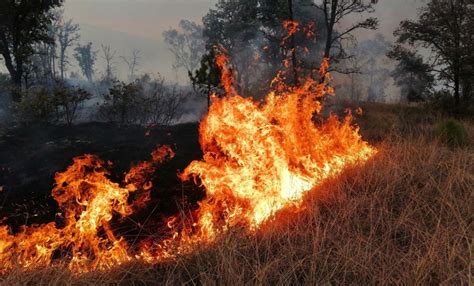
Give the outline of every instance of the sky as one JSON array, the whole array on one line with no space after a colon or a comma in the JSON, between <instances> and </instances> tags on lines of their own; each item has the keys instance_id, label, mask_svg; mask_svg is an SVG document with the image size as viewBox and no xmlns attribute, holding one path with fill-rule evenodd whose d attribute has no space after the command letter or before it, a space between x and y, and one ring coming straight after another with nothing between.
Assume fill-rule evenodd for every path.
<instances>
[{"instance_id":1,"label":"sky","mask_svg":"<svg viewBox=\"0 0 474 286\"><path fill-rule=\"evenodd\" d=\"M118 56L129 57L134 49L140 50L140 61L139 72L159 72L169 80L186 81L185 75L176 73L172 71L173 57L163 41L162 32L172 27L176 27L181 19L193 20L199 22L209 9L213 7L218 0L66 0L65 5L66 18L71 18L81 26L82 43L92 42L97 50L102 45L109 45L116 50ZM362 38L369 38L378 32L384 34L389 40L393 40L393 32L401 20L416 17L418 8L424 0L379 0L375 15L379 18L380 24L379 30L361 33ZM116 62L117 68L121 76L125 76L125 65L121 59L117 57ZM99 70L102 63L99 57Z\"/></svg>"}]
</instances>

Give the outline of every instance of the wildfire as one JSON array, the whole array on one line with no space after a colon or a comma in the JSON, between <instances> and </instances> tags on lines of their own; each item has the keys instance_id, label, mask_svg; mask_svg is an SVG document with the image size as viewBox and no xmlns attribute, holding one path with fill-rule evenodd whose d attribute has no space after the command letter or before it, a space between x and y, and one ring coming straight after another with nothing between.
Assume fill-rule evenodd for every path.
<instances>
[{"instance_id":1,"label":"wildfire","mask_svg":"<svg viewBox=\"0 0 474 286\"><path fill-rule=\"evenodd\" d=\"M273 90L262 103L240 96L233 87L232 73L225 56L221 55L215 60L222 70L222 80L227 96L221 99L214 97L212 106L200 126L200 142L204 155L203 160L192 162L180 176L184 180L199 179L206 191L206 198L199 203L199 208L187 217L177 216L170 217L167 222L169 237L156 241L152 238L143 241L138 248L131 250L125 239L116 235L110 223L114 216L126 217L147 202L152 185L149 179L158 163L175 156L170 147L161 147L152 153L153 160L134 166L126 176L122 185L110 181L104 162L91 154L74 159L74 164L65 172L56 174L56 185L52 193L62 212L63 226L53 223L37 226L25 226L16 234L11 234L7 226L0 227L0 261L6 271L15 267L25 268L46 267L61 262L77 273L111 268L118 264L134 260L156 263L180 254L192 252L194 243L212 243L218 235L234 227L243 227L252 232L271 219L277 211L291 206L300 207L305 193L318 187L325 180L338 174L348 166L368 160L376 151L361 139L349 113L341 123L335 115L321 120L321 98L334 93L326 83L330 79L326 70L329 62L324 61L320 71L323 80L308 78L303 85L296 87L286 86L281 72L272 83ZM137 193L135 201L129 203L130 193Z\"/></svg>"},{"instance_id":2,"label":"wildfire","mask_svg":"<svg viewBox=\"0 0 474 286\"><path fill-rule=\"evenodd\" d=\"M203 160L192 162L182 175L183 179L199 177L207 192L208 199L200 203L198 227L204 237L213 238L218 230L239 225L247 225L250 230L255 229L280 209L290 206L299 206L305 193L316 187L326 179L339 173L348 165L367 160L374 153L374 149L361 139L357 129L352 126L350 113L341 123L336 116L331 116L321 124L314 124L314 116L320 113L322 107L318 99L333 92L324 82L320 84L309 78L303 86L294 88L286 87L280 80L277 87L278 93L271 92L263 103L259 103L250 98L246 98L236 95L221 99L215 99L206 118L200 124L200 139L201 147L205 154ZM319 71L327 76L327 60ZM221 59L218 63L226 63Z\"/></svg>"},{"instance_id":3,"label":"wildfire","mask_svg":"<svg viewBox=\"0 0 474 286\"><path fill-rule=\"evenodd\" d=\"M147 174L152 173L156 165L175 155L168 146L160 147L152 153L153 160L136 166L125 177L126 186L122 187L118 184L110 181L107 177L108 173L105 167L105 163L95 156L91 155L75 158L74 163L65 172L56 174L56 186L52 191L52 195L59 205L65 225L61 227L54 223L29 227L25 226L15 235L10 234L6 226L0 227L0 261L4 272L15 267L28 268L48 267L57 262L62 263L66 262L70 269L75 272L82 272L97 269L107 269L132 259L128 252L128 245L122 237L116 237L109 223L112 219L115 213L125 217L132 213L133 206L128 203L130 193L142 191L138 198L147 198L151 183L146 181Z\"/></svg>"}]
</instances>

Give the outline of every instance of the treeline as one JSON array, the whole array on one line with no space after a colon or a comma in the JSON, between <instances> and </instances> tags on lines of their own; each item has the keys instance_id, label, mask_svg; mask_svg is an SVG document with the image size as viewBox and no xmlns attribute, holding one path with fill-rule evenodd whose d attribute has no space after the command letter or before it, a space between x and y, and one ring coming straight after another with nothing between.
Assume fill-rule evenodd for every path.
<instances>
[{"instance_id":1,"label":"treeline","mask_svg":"<svg viewBox=\"0 0 474 286\"><path fill-rule=\"evenodd\" d=\"M338 89L353 100L382 101L387 99L386 90L392 78L401 92L400 101L428 102L435 107L451 113L467 112L472 105L474 71L473 66L474 5L472 1L452 0L429 1L421 8L419 18L412 21L402 21L394 34L397 42L391 44L378 32L373 38L362 42L357 41L354 33L362 29L377 30L379 20L370 16L375 10L378 1L330 0L280 0L276 1L254 0L238 0L233 1L221 1L206 14L201 25L184 20L179 27L165 32L164 37L175 57L175 68L183 70L189 74L191 83L204 97L220 91L219 71L215 66L213 59L218 50L224 50L231 55L231 64L237 72L235 86L242 94L256 96L266 93L271 81L279 71L284 71L284 80L289 84L297 85L308 77L318 77L316 70L325 56L331 61L330 71L338 78L343 78L337 84Z\"/></svg>"},{"instance_id":2,"label":"treeline","mask_svg":"<svg viewBox=\"0 0 474 286\"><path fill-rule=\"evenodd\" d=\"M38 1L1 1L0 6L0 51L9 74L0 78L0 90L3 106L10 106L11 119L22 124L48 124L59 123L71 125L79 119L86 120L100 120L114 122L120 125L134 124L153 125L169 125L178 118L178 108L187 92L176 85L167 84L161 75L138 74L140 55L139 50L133 50L130 56L118 56L115 50L108 45L101 45L100 50L96 50L92 43L80 44L80 27L70 19L66 19L62 7L63 1ZM118 80L116 66L118 58L128 67L128 78L126 82ZM96 68L96 62L99 57L105 61L104 71L98 74ZM82 76L73 71L72 67L81 72ZM4 98L9 96L13 99L10 103ZM87 112L83 112L83 106L87 106Z\"/></svg>"},{"instance_id":3,"label":"treeline","mask_svg":"<svg viewBox=\"0 0 474 286\"><path fill-rule=\"evenodd\" d=\"M175 57L174 70L186 73L189 78L189 91L167 83L161 76L141 75L138 70L141 58L139 50L133 50L129 56L118 56L114 48L103 44L98 50L93 43L80 44L80 27L69 19L65 19L61 0L26 1L26 0L0 2L0 53L9 75L0 76L2 103L10 95L14 112L19 122L60 122L72 124L79 116L82 105L90 107L88 116L93 119L112 121L122 124L169 124L177 120L181 103L194 94L207 98L208 105L212 94L222 95L220 71L214 61L216 54L224 52L230 56L230 64L235 76L235 88L241 95L261 98L271 87L272 80L278 75L287 85L299 85L308 78L319 79L319 67L324 57L330 60L330 71L336 78L334 84L339 93L356 101L388 101L387 87L392 79L399 88L402 101L424 101L451 113L465 112L472 106L474 73L474 52L472 48L474 31L474 5L471 0L431 0L421 9L418 20L403 21L395 32L396 42L391 43L378 33L371 39L359 43L355 33L361 30L377 30L379 20L372 16L377 6L376 0L243 0L219 1L203 18L202 25L183 19L177 28L163 32L164 40ZM117 60L123 61L128 70L128 78L124 83L117 79ZM99 57L105 64L101 72L97 73L96 64ZM72 71L74 65L81 75Z\"/></svg>"}]
</instances>

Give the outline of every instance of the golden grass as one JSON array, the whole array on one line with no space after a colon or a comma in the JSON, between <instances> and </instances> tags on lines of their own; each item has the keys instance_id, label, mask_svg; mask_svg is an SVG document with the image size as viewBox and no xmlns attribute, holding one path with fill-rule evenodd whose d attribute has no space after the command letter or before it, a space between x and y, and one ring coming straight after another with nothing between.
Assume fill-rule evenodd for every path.
<instances>
[{"instance_id":1,"label":"golden grass","mask_svg":"<svg viewBox=\"0 0 474 286\"><path fill-rule=\"evenodd\" d=\"M379 106L370 106L365 117L360 120L363 129L365 119L375 124L364 130L367 137L371 137L380 151L378 155L365 165L350 169L340 176L329 181L319 189L309 194L304 203L305 209L297 213L289 211L277 215L274 222L268 223L257 234L249 235L239 230L235 230L225 235L211 247L199 249L191 255L179 257L174 261L155 266L137 265L126 265L105 273L91 273L77 278L64 269L47 269L28 273L13 271L0 279L2 285L74 285L108 284L136 285L159 284L169 285L184 284L227 285L256 284L260 285L321 284L400 284L417 285L422 284L473 285L474 247L473 225L474 211L474 150L472 137L474 125L468 122L464 123L471 137L471 144L461 148L444 145L436 139L435 126L438 119L420 120L401 118L395 109L385 108L382 113ZM376 120L387 122L377 126Z\"/></svg>"}]
</instances>

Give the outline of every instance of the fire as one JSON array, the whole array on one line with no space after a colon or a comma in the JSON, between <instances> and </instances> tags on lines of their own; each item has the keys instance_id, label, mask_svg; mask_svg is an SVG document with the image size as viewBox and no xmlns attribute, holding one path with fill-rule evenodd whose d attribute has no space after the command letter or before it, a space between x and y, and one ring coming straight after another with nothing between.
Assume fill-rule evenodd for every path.
<instances>
[{"instance_id":1,"label":"fire","mask_svg":"<svg viewBox=\"0 0 474 286\"><path fill-rule=\"evenodd\" d=\"M350 113L342 123L333 115L320 124L315 124L314 116L320 114L322 107L319 99L334 92L327 84L308 79L302 87L285 87L281 80L276 80L278 93L272 91L263 103L259 103L250 98L246 98L236 95L221 99L215 99L206 118L200 124L200 139L201 147L205 154L203 160L192 162L182 175L184 179L193 177L201 180L207 192L208 199L200 204L198 225L204 237L213 238L219 229L242 225L247 225L250 230L257 228L279 210L289 206L299 206L305 193L315 188L326 179L338 174L349 165L365 161L376 151L360 138L357 128L353 127ZM320 71L328 80L326 60Z\"/></svg>"},{"instance_id":2,"label":"fire","mask_svg":"<svg viewBox=\"0 0 474 286\"><path fill-rule=\"evenodd\" d=\"M94 156L88 155L74 159L74 164L63 173L58 173L52 195L58 203L62 214L63 224L53 223L35 226L24 226L17 234L11 234L7 226L0 227L0 259L5 271L17 267L28 269L64 263L75 273L112 268L116 265L135 260L154 263L173 258L177 255L192 252L195 244L210 244L221 234L234 227L242 227L250 232L257 230L262 224L271 220L278 211L290 207L300 208L305 194L312 190L317 190L319 185L329 178L336 176L349 166L367 161L377 151L360 137L358 128L353 125L350 112L342 122L334 114L325 119L321 114L323 97L332 95L334 91L326 84L330 79L327 60L323 61L319 79L307 78L303 85L292 87L285 85L285 72L280 72L272 82L272 90L262 102L240 96L234 87L232 70L225 55L219 55L215 60L222 70L222 82L227 96L222 98L214 97L209 112L200 125L200 143L204 156L202 160L192 162L179 177L183 180L194 179L201 182L206 192L206 199L200 202L198 210L168 218L163 239L152 238L143 240L138 247L132 249L124 238L116 235L111 225L114 216L126 217L148 202L152 185L149 179L158 164L175 156L169 147L160 147L152 153L152 161L133 166L121 185L109 180L105 162ZM288 22L288 29L296 33L298 26ZM133 202L129 202L131 193L135 193Z\"/></svg>"},{"instance_id":3,"label":"fire","mask_svg":"<svg viewBox=\"0 0 474 286\"><path fill-rule=\"evenodd\" d=\"M65 172L56 174L56 186L51 192L58 204L63 216L64 226L59 226L55 223L29 227L25 226L15 235L10 234L6 226L0 227L0 259L4 272L15 267L28 268L46 267L55 264L55 256L59 256L61 264L66 260L69 268L75 272L82 272L94 269L108 269L132 259L128 252L128 245L122 237L116 237L110 225L112 219L115 213L125 217L132 213L133 206L128 203L130 193L142 191L140 198L146 198L151 187L146 178L148 174L153 173L156 165L175 155L168 146L158 148L152 155L152 161L142 163L131 169L125 178L126 187L122 187L118 184L112 182L107 178L109 174L104 166L105 162L92 155L75 158L74 163Z\"/></svg>"}]
</instances>

